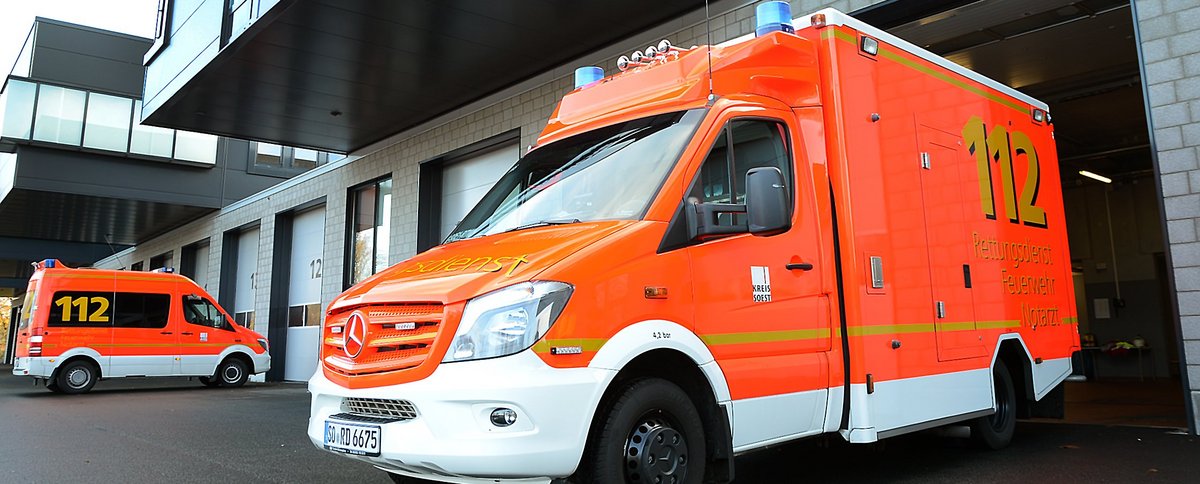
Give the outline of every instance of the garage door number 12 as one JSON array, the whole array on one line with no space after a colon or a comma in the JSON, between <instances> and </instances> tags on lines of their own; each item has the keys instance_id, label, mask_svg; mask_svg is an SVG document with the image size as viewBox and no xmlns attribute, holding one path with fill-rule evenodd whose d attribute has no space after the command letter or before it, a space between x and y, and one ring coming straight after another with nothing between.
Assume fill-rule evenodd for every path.
<instances>
[{"instance_id":1,"label":"garage door number 12","mask_svg":"<svg viewBox=\"0 0 1200 484\"><path fill-rule=\"evenodd\" d=\"M109 317L105 314L108 310L110 303L107 298L96 296L90 298L91 302L97 305L97 309L89 315L88 310L89 297L86 296L73 298L68 296L64 296L54 301L54 305L62 307L62 322L71 322L71 306L79 307L77 322L109 322Z\"/></svg>"}]
</instances>

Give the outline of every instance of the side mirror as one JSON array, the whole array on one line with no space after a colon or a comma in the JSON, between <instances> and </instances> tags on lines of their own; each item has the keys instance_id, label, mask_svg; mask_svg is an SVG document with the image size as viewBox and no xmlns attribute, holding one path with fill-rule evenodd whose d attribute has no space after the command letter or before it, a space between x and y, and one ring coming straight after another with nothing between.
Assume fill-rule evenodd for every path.
<instances>
[{"instance_id":1,"label":"side mirror","mask_svg":"<svg viewBox=\"0 0 1200 484\"><path fill-rule=\"evenodd\" d=\"M746 209L748 220L748 228L750 233L757 236L768 236L784 232L790 228L791 220L789 194L782 172L776 167L759 167L749 170L746 176Z\"/></svg>"}]
</instances>

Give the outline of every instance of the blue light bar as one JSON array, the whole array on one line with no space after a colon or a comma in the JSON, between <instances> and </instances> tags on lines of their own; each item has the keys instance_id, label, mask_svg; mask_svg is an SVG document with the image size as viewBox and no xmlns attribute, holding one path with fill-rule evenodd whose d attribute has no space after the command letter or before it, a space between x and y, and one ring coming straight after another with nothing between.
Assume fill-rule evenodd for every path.
<instances>
[{"instance_id":1,"label":"blue light bar","mask_svg":"<svg viewBox=\"0 0 1200 484\"><path fill-rule=\"evenodd\" d=\"M771 1L759 4L756 8L756 36L761 36L771 32L780 31L791 33L795 32L792 22L792 18L789 3L785 1Z\"/></svg>"},{"instance_id":2,"label":"blue light bar","mask_svg":"<svg viewBox=\"0 0 1200 484\"><path fill-rule=\"evenodd\" d=\"M55 266L55 259L45 259L44 262L44 267L47 268L54 268Z\"/></svg>"},{"instance_id":3,"label":"blue light bar","mask_svg":"<svg viewBox=\"0 0 1200 484\"><path fill-rule=\"evenodd\" d=\"M585 66L585 67L576 68L574 76L574 87L577 89L599 81L604 78L604 72L602 68L595 66Z\"/></svg>"}]
</instances>

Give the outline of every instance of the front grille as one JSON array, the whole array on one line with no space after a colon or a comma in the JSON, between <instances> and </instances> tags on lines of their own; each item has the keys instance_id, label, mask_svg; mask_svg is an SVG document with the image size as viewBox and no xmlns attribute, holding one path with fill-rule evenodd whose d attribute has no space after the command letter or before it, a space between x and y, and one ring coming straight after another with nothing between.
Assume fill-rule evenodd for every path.
<instances>
[{"instance_id":1,"label":"front grille","mask_svg":"<svg viewBox=\"0 0 1200 484\"><path fill-rule=\"evenodd\" d=\"M428 358L444 317L443 305L419 303L415 304L392 304L363 307L330 315L326 322L323 338L323 355L326 368L344 375L352 376L401 370L418 366ZM366 335L361 352L355 357L350 357L345 350L347 322L353 312L361 312L368 323Z\"/></svg>"},{"instance_id":2,"label":"front grille","mask_svg":"<svg viewBox=\"0 0 1200 484\"><path fill-rule=\"evenodd\" d=\"M360 416L406 420L415 419L418 415L416 407L410 402L406 400L345 397L342 402L341 410L347 413Z\"/></svg>"}]
</instances>

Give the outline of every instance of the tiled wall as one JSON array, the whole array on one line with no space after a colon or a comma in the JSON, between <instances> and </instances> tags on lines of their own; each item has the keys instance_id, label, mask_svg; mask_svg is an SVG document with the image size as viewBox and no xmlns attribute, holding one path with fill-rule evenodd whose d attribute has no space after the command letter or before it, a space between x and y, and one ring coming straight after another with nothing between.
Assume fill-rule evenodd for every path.
<instances>
[{"instance_id":1,"label":"tiled wall","mask_svg":"<svg viewBox=\"0 0 1200 484\"><path fill-rule=\"evenodd\" d=\"M1153 135L1162 187L1163 202L1181 325L1188 382L1192 398L1193 418L1200 407L1200 238L1198 234L1200 218L1200 89L1200 4L1193 0L1137 0L1134 4L1136 14Z\"/></svg>"}]
</instances>

